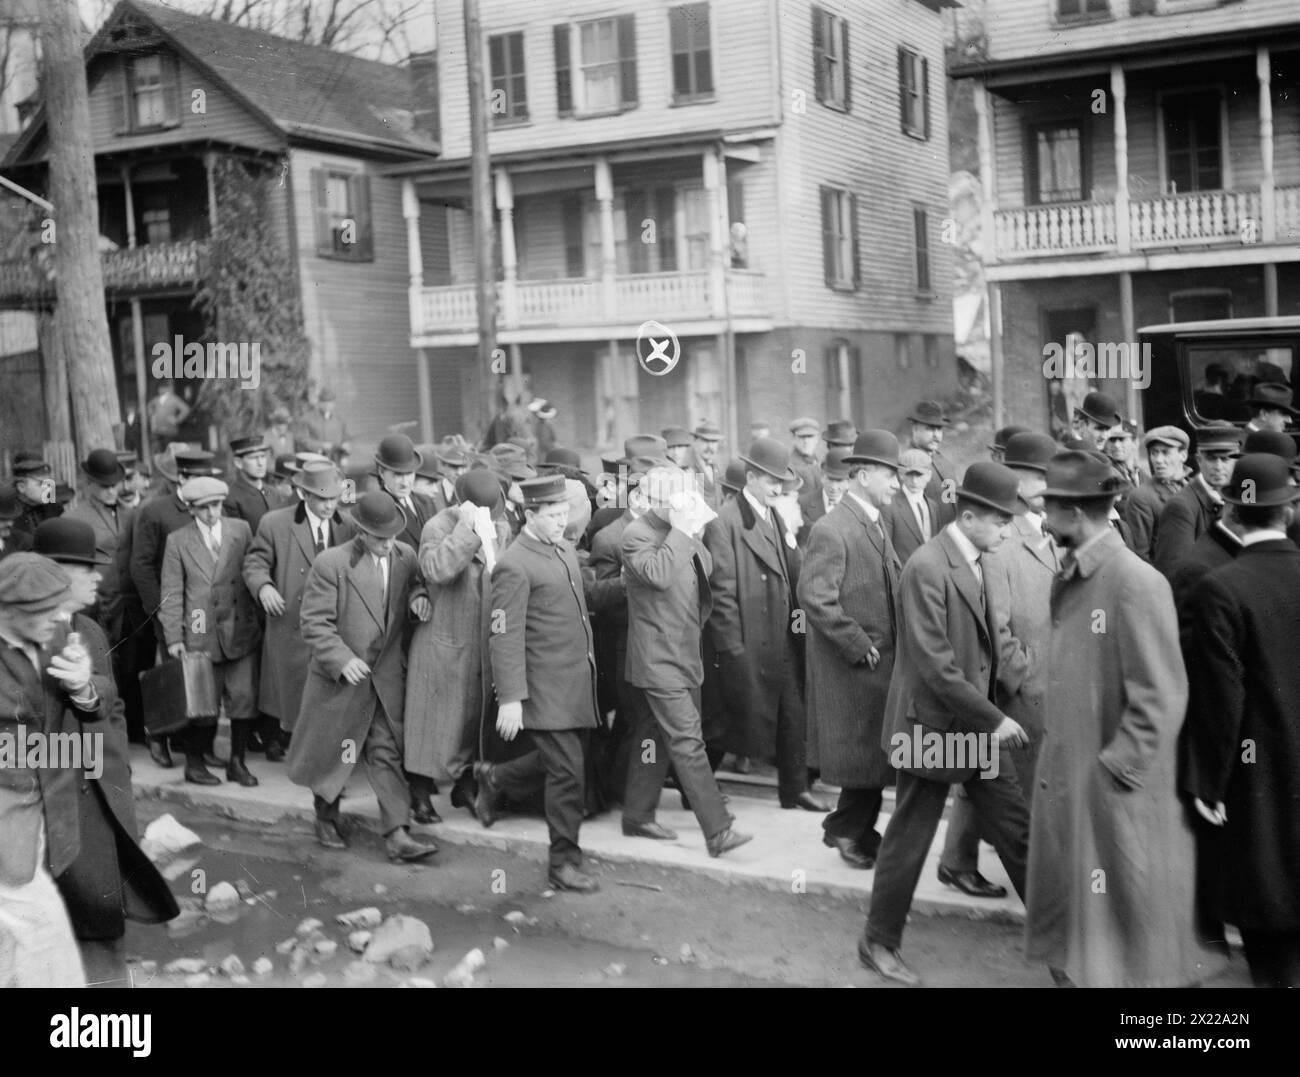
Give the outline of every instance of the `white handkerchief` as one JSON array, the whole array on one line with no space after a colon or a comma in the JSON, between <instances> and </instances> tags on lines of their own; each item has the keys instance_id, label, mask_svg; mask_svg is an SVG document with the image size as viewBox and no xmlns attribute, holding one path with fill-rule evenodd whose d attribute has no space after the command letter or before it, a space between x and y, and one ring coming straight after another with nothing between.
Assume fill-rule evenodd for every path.
<instances>
[{"instance_id":1,"label":"white handkerchief","mask_svg":"<svg viewBox=\"0 0 1300 1077\"><path fill-rule=\"evenodd\" d=\"M481 540L487 571L490 576L494 568L496 560L496 552L495 547L496 537L490 509L484 506L477 506L475 510L473 529Z\"/></svg>"}]
</instances>

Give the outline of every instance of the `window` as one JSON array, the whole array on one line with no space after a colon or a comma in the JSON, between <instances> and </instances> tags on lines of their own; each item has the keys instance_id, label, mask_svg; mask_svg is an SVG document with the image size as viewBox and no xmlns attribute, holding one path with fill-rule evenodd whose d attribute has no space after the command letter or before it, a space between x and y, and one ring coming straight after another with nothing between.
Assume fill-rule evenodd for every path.
<instances>
[{"instance_id":1,"label":"window","mask_svg":"<svg viewBox=\"0 0 1300 1077\"><path fill-rule=\"evenodd\" d=\"M1084 130L1082 124L1071 122L1034 126L1029 129L1029 146L1026 160L1030 171L1029 191L1035 204L1082 201L1091 185L1085 173Z\"/></svg>"},{"instance_id":2,"label":"window","mask_svg":"<svg viewBox=\"0 0 1300 1077\"><path fill-rule=\"evenodd\" d=\"M120 94L116 95L113 103L115 132L119 133L179 125L180 121L179 106L179 80L177 62L174 56L155 53L123 59L121 71Z\"/></svg>"},{"instance_id":3,"label":"window","mask_svg":"<svg viewBox=\"0 0 1300 1077\"><path fill-rule=\"evenodd\" d=\"M907 135L923 139L930 138L928 59L909 49L899 48L898 53L900 107L900 122L902 131Z\"/></svg>"},{"instance_id":4,"label":"window","mask_svg":"<svg viewBox=\"0 0 1300 1077\"><path fill-rule=\"evenodd\" d=\"M930 242L928 220L928 210L922 207L912 207L915 257L915 272L916 290L920 293L932 293Z\"/></svg>"},{"instance_id":5,"label":"window","mask_svg":"<svg viewBox=\"0 0 1300 1077\"><path fill-rule=\"evenodd\" d=\"M317 250L318 256L359 261L373 261L373 237L371 221L369 178L362 174L326 169L313 170L313 179Z\"/></svg>"},{"instance_id":6,"label":"window","mask_svg":"<svg viewBox=\"0 0 1300 1077\"><path fill-rule=\"evenodd\" d=\"M705 2L672 7L669 12L674 102L680 102L712 97L714 88L713 83L710 40L709 5Z\"/></svg>"},{"instance_id":7,"label":"window","mask_svg":"<svg viewBox=\"0 0 1300 1077\"><path fill-rule=\"evenodd\" d=\"M152 245L172 242L171 217L165 196L150 196L144 202L144 207L141 214L145 244Z\"/></svg>"},{"instance_id":8,"label":"window","mask_svg":"<svg viewBox=\"0 0 1300 1077\"><path fill-rule=\"evenodd\" d=\"M524 64L524 43L522 31L506 34L489 36L488 41L489 60L491 83L491 112L493 123L499 125L522 122L528 120L528 111Z\"/></svg>"},{"instance_id":9,"label":"window","mask_svg":"<svg viewBox=\"0 0 1300 1077\"><path fill-rule=\"evenodd\" d=\"M1222 189L1222 148L1221 99L1217 90L1164 96L1162 104L1167 190L1172 193Z\"/></svg>"},{"instance_id":10,"label":"window","mask_svg":"<svg viewBox=\"0 0 1300 1077\"><path fill-rule=\"evenodd\" d=\"M851 80L848 69L848 27L845 20L814 5L812 9L812 26L815 92L817 100L830 106L847 110L851 103Z\"/></svg>"},{"instance_id":11,"label":"window","mask_svg":"<svg viewBox=\"0 0 1300 1077\"><path fill-rule=\"evenodd\" d=\"M820 190L823 239L824 269L826 283L834 289L856 289L860 281L857 217L857 196L848 191L823 186Z\"/></svg>"},{"instance_id":12,"label":"window","mask_svg":"<svg viewBox=\"0 0 1300 1077\"><path fill-rule=\"evenodd\" d=\"M732 268L744 269L749 267L749 240L747 227L745 222L744 185L740 179L729 179L727 186L727 200L729 223L730 263Z\"/></svg>"},{"instance_id":13,"label":"window","mask_svg":"<svg viewBox=\"0 0 1300 1077\"><path fill-rule=\"evenodd\" d=\"M563 24L553 28L556 76L557 115L610 113L633 107L638 104L635 20L633 14L575 24Z\"/></svg>"},{"instance_id":14,"label":"window","mask_svg":"<svg viewBox=\"0 0 1300 1077\"><path fill-rule=\"evenodd\" d=\"M1059 19L1072 19L1110 15L1108 0L1056 0L1057 14Z\"/></svg>"}]
</instances>

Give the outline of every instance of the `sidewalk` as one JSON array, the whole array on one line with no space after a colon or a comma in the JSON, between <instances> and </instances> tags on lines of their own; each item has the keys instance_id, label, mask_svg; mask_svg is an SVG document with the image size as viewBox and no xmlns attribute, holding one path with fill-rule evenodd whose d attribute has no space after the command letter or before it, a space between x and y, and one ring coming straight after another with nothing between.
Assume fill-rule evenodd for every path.
<instances>
[{"instance_id":1,"label":"sidewalk","mask_svg":"<svg viewBox=\"0 0 1300 1077\"><path fill-rule=\"evenodd\" d=\"M712 878L727 885L740 885L849 900L866 907L875 872L852 869L822 843L821 814L781 809L776 801L740 795L733 784L730 805L739 829L754 834L754 841L718 859L709 858L694 815L681 810L678 794L670 789L663 794L658 820L681 836L674 842L624 837L617 810L584 822L581 830L583 851L609 863L632 862ZM249 790L224 781L217 787L184 783L181 766L166 770L155 766L144 747L132 746L132 765L137 797L151 797L208 810L242 822L310 826L313 818L310 792L289 782L284 764L267 763L260 755L250 755L248 764L262 784ZM941 823L913 902L913 913L1023 922L1024 910L994 852L983 846L980 869L987 878L1008 887L1009 897L1000 900L974 899L937 881L936 870L947 822ZM465 844L503 850L544 863L549 842L544 819L505 815L489 830L463 810L452 808L445 793L434 799L443 823L423 829L443 845ZM344 794L343 813L367 829L378 831L378 806L360 769ZM889 816L882 813L880 828L882 832Z\"/></svg>"}]
</instances>

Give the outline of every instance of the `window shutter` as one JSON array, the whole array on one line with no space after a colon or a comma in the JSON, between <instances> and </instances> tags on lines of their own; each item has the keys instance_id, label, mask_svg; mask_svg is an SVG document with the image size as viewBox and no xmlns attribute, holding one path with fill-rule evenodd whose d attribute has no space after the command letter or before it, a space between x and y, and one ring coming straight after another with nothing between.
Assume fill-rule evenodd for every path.
<instances>
[{"instance_id":1,"label":"window shutter","mask_svg":"<svg viewBox=\"0 0 1300 1077\"><path fill-rule=\"evenodd\" d=\"M908 101L909 103L907 80L907 55L904 49L898 48L898 79L900 110L899 116L900 122L900 128L903 133L908 133Z\"/></svg>"},{"instance_id":2,"label":"window shutter","mask_svg":"<svg viewBox=\"0 0 1300 1077\"><path fill-rule=\"evenodd\" d=\"M928 141L931 135L930 104L930 86L928 76L928 58L922 58L920 67L922 123L924 136Z\"/></svg>"},{"instance_id":3,"label":"window shutter","mask_svg":"<svg viewBox=\"0 0 1300 1077\"><path fill-rule=\"evenodd\" d=\"M824 353L824 361L828 376L828 381L833 392L839 394L844 388L842 374L839 362L839 344L832 342L825 346ZM832 414L836 412L838 407L834 405L827 410Z\"/></svg>"},{"instance_id":4,"label":"window shutter","mask_svg":"<svg viewBox=\"0 0 1300 1077\"><path fill-rule=\"evenodd\" d=\"M160 67L161 71L161 86L164 109L163 126L176 126L181 123L180 112L180 83L178 58L173 54L166 54L161 57Z\"/></svg>"},{"instance_id":5,"label":"window shutter","mask_svg":"<svg viewBox=\"0 0 1300 1077\"><path fill-rule=\"evenodd\" d=\"M563 202L563 225L566 263L566 275L570 278L580 278L585 276L585 265L583 245L583 227L581 201L577 191L566 192Z\"/></svg>"},{"instance_id":6,"label":"window shutter","mask_svg":"<svg viewBox=\"0 0 1300 1077\"><path fill-rule=\"evenodd\" d=\"M511 61L513 119L528 119L527 85L525 74L524 47L524 37L522 31L509 35L509 53Z\"/></svg>"},{"instance_id":7,"label":"window shutter","mask_svg":"<svg viewBox=\"0 0 1300 1077\"><path fill-rule=\"evenodd\" d=\"M852 280L854 288L859 288L861 280L858 211L858 196L850 192L849 197L852 258Z\"/></svg>"},{"instance_id":8,"label":"window shutter","mask_svg":"<svg viewBox=\"0 0 1300 1077\"><path fill-rule=\"evenodd\" d=\"M488 47L490 80L495 86L496 81L505 77L506 72L504 44L504 39L500 34L488 37Z\"/></svg>"},{"instance_id":9,"label":"window shutter","mask_svg":"<svg viewBox=\"0 0 1300 1077\"><path fill-rule=\"evenodd\" d=\"M638 101L635 19L633 14L619 16L617 22L617 34L622 86L622 104L626 106L636 105Z\"/></svg>"},{"instance_id":10,"label":"window shutter","mask_svg":"<svg viewBox=\"0 0 1300 1077\"><path fill-rule=\"evenodd\" d=\"M323 169L312 169L312 181L314 193L314 213L316 224L316 243L317 253L321 255L332 255L334 251L332 228L327 199L327 172Z\"/></svg>"},{"instance_id":11,"label":"window shutter","mask_svg":"<svg viewBox=\"0 0 1300 1077\"><path fill-rule=\"evenodd\" d=\"M834 192L828 188L821 186L820 191L823 246L824 276L826 284L834 286L835 282L835 243L834 220Z\"/></svg>"},{"instance_id":12,"label":"window shutter","mask_svg":"<svg viewBox=\"0 0 1300 1077\"><path fill-rule=\"evenodd\" d=\"M109 81L113 83L112 108L111 120L114 134L127 134L131 127L131 97L129 61L123 57L117 62L115 75Z\"/></svg>"},{"instance_id":13,"label":"window shutter","mask_svg":"<svg viewBox=\"0 0 1300 1077\"><path fill-rule=\"evenodd\" d=\"M849 27L847 20L841 19L838 24L842 30L841 66L843 74L844 86L844 106L846 110L851 109L852 97L852 70L850 61L849 40Z\"/></svg>"},{"instance_id":14,"label":"window shutter","mask_svg":"<svg viewBox=\"0 0 1300 1077\"><path fill-rule=\"evenodd\" d=\"M349 207L356 225L356 240L354 257L359 260L372 261L374 257L374 249L369 177L363 174L349 177Z\"/></svg>"},{"instance_id":15,"label":"window shutter","mask_svg":"<svg viewBox=\"0 0 1300 1077\"><path fill-rule=\"evenodd\" d=\"M557 116L570 116L573 112L570 49L570 29L568 24L561 24L553 27L553 36L555 67Z\"/></svg>"},{"instance_id":16,"label":"window shutter","mask_svg":"<svg viewBox=\"0 0 1300 1077\"><path fill-rule=\"evenodd\" d=\"M850 385L854 392L854 404L857 405L857 391L861 388L862 380L861 350L857 345L851 345L848 350L848 358Z\"/></svg>"},{"instance_id":17,"label":"window shutter","mask_svg":"<svg viewBox=\"0 0 1300 1077\"><path fill-rule=\"evenodd\" d=\"M826 46L824 31L823 12L815 6L811 9L815 95L817 101L822 102L826 100L825 69L824 57Z\"/></svg>"}]
</instances>

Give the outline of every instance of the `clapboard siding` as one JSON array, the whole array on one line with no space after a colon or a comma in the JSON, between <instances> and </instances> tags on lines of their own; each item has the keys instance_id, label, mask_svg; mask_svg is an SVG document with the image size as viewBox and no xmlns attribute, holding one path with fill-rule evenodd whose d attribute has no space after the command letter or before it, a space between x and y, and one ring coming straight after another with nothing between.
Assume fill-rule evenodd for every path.
<instances>
[{"instance_id":1,"label":"clapboard siding","mask_svg":"<svg viewBox=\"0 0 1300 1077\"><path fill-rule=\"evenodd\" d=\"M711 102L673 106L668 11L678 0L572 0L523 4L515 0L482 0L481 19L484 35L523 31L529 122L521 126L493 128L488 138L492 154L719 129L760 126L774 121L770 0L710 0L710 13L715 95ZM552 26L626 14L635 14L639 105L620 114L580 119L557 116ZM464 158L470 153L462 0L436 0L444 159Z\"/></svg>"},{"instance_id":2,"label":"clapboard siding","mask_svg":"<svg viewBox=\"0 0 1300 1077\"><path fill-rule=\"evenodd\" d=\"M401 211L401 181L380 177L367 161L295 148L290 167L306 330L312 342L312 373L335 388L341 399L349 401L348 423L358 445L372 445L393 426L418 420L420 415L415 360L409 342L408 266L405 224ZM370 177L374 262L349 262L320 257L316 253L312 170L323 167L364 172Z\"/></svg>"},{"instance_id":3,"label":"clapboard siding","mask_svg":"<svg viewBox=\"0 0 1300 1077\"><path fill-rule=\"evenodd\" d=\"M1147 42L1166 46L1175 37L1182 43L1199 36L1246 30L1300 25L1300 6L1293 0L1243 0L1198 11L1183 9L1169 15L1130 16L1130 0L1109 0L1114 17L1103 21L1082 23L1056 19L1056 0L991 0L986 4L984 20L990 59L1003 60L1029 56L1043 57L1083 50Z\"/></svg>"}]
</instances>

